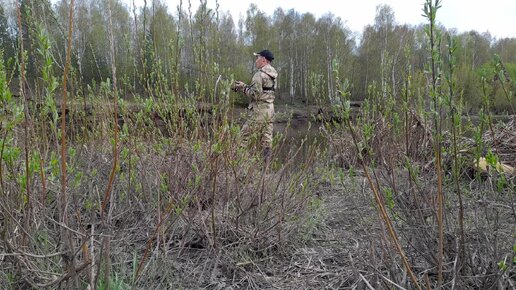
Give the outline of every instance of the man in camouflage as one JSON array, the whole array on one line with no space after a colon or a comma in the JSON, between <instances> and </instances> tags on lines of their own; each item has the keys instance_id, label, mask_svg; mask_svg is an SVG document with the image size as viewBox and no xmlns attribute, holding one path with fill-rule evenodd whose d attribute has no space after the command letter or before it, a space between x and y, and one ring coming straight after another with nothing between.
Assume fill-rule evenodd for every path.
<instances>
[{"instance_id":1,"label":"man in camouflage","mask_svg":"<svg viewBox=\"0 0 516 290\"><path fill-rule=\"evenodd\" d=\"M274 104L276 84L277 72L271 63L274 58L273 54L268 50L262 50L261 52L253 54L256 56L255 65L258 70L253 76L251 83L248 85L240 81L236 81L233 88L236 92L241 92L251 99L251 101L248 107L250 114L249 118L244 125L241 132L245 146L248 145L250 137L254 134L260 139L263 157L266 163L270 162L273 133L273 126Z\"/></svg>"}]
</instances>

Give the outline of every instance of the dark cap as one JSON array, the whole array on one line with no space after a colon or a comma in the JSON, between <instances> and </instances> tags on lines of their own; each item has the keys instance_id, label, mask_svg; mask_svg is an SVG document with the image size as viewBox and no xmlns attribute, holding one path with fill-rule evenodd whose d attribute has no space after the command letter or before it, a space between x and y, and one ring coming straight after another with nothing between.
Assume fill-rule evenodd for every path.
<instances>
[{"instance_id":1,"label":"dark cap","mask_svg":"<svg viewBox=\"0 0 516 290\"><path fill-rule=\"evenodd\" d=\"M263 50L257 53L254 53L255 56L261 56L265 57L268 61L270 61L274 60L274 56L273 56L272 52L271 52L268 50Z\"/></svg>"}]
</instances>

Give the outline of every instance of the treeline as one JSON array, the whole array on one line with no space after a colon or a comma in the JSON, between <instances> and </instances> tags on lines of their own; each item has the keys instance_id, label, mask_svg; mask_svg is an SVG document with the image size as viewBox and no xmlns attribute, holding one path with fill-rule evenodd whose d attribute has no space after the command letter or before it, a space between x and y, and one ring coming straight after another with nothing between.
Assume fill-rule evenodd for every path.
<instances>
[{"instance_id":1,"label":"treeline","mask_svg":"<svg viewBox=\"0 0 516 290\"><path fill-rule=\"evenodd\" d=\"M400 95L409 78L414 89L423 88L427 81L428 48L424 23L418 26L402 25L397 23L392 9L387 5L378 6L374 24L365 27L361 35L353 34L341 19L330 13L318 18L309 13L301 14L293 10L276 9L273 15L267 15L254 4L250 5L245 16L236 20L216 3L216 8L209 7L206 0L201 0L197 10L193 11L192 0L180 1L176 7L167 7L166 1L146 0L143 7L128 6L119 0L82 0L75 3L71 89L77 95L83 94L111 77L109 34L111 22L114 36L116 67L122 96L172 94L188 97L209 98L219 74L228 79L249 79L254 60L251 53L266 48L274 52L276 57L274 64L280 74L278 82L280 99L287 101L303 101L310 104L332 101L338 94L338 81L349 80L353 100L360 100L369 94L377 94L382 97ZM56 75L62 75L65 61L65 49L69 23L68 14L69 1L60 0L53 4L48 0L32 1L3 1L0 10L0 45L13 88L19 73L20 56L25 55L27 86L35 98L42 89L42 62L46 59L41 53L43 45L50 45ZM449 41L453 39L456 83L467 109L476 111L488 93L492 107L498 113L507 112L514 102L514 80L516 76L516 38L494 39L490 34L473 31L461 33L440 26L440 50L447 51ZM491 92L483 90L483 83L490 84ZM25 53L20 55L22 45Z\"/></svg>"}]
</instances>

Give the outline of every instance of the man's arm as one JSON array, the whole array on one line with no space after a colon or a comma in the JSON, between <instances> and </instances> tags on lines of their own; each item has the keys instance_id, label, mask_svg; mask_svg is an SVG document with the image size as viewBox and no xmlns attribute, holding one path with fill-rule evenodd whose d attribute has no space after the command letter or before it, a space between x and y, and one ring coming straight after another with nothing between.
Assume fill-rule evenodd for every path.
<instances>
[{"instance_id":1,"label":"man's arm","mask_svg":"<svg viewBox=\"0 0 516 290\"><path fill-rule=\"evenodd\" d=\"M244 87L243 91L245 95L251 98L251 100L256 101L263 92L262 83L263 81L259 70L253 77L252 79L252 83L249 85Z\"/></svg>"}]
</instances>

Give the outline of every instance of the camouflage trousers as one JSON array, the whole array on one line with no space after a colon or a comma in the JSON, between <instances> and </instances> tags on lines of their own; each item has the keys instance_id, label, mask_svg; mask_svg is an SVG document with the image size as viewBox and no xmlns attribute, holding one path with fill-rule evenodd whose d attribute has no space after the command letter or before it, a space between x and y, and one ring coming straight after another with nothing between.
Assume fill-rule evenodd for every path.
<instances>
[{"instance_id":1,"label":"camouflage trousers","mask_svg":"<svg viewBox=\"0 0 516 290\"><path fill-rule=\"evenodd\" d=\"M273 129L274 103L261 102L257 103L254 102L250 104L248 112L248 118L241 131L243 141L242 145L247 146L257 144L259 141L262 148L272 148Z\"/></svg>"}]
</instances>

